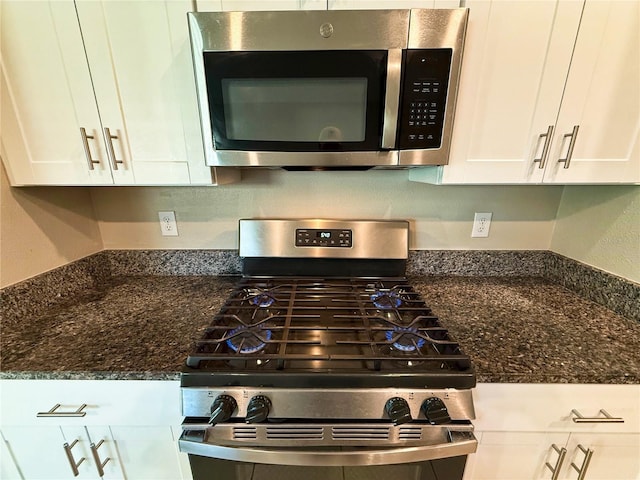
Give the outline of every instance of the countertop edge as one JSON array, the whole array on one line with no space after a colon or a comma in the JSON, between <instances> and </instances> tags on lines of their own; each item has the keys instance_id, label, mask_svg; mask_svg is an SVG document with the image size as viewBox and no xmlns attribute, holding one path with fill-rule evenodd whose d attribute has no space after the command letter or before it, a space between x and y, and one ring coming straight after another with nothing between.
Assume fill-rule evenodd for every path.
<instances>
[{"instance_id":1,"label":"countertop edge","mask_svg":"<svg viewBox=\"0 0 640 480\"><path fill-rule=\"evenodd\" d=\"M180 372L111 372L75 371L0 371L0 380L125 380L180 381ZM565 376L559 375L548 375L537 376L517 374L492 375L482 374L477 376L477 383L492 384L569 384L576 385L580 384L603 385L640 385L640 377L636 375L611 375L595 377L586 375L582 376L578 375Z\"/></svg>"},{"instance_id":2,"label":"countertop edge","mask_svg":"<svg viewBox=\"0 0 640 480\"><path fill-rule=\"evenodd\" d=\"M180 372L141 372L113 371L109 372L77 371L0 371L0 380L137 380L160 381L180 381Z\"/></svg>"}]
</instances>

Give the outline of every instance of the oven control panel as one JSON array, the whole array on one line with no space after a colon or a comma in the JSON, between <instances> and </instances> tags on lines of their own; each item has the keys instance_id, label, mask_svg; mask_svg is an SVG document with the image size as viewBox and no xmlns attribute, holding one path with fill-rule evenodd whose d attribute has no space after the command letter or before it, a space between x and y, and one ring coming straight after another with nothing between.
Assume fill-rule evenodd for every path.
<instances>
[{"instance_id":1,"label":"oven control panel","mask_svg":"<svg viewBox=\"0 0 640 480\"><path fill-rule=\"evenodd\" d=\"M270 418L323 419L345 419L351 421L355 419L376 420L390 419L397 425L414 421L426 421L431 425L448 424L453 420L472 420L475 416L471 390L443 389L425 390L358 388L335 389L247 387L207 388L182 388L183 416L189 417L207 418L211 425L226 421L229 418L243 418L250 423L261 423ZM336 409L334 405L341 405L340 409Z\"/></svg>"},{"instance_id":2,"label":"oven control panel","mask_svg":"<svg viewBox=\"0 0 640 480\"><path fill-rule=\"evenodd\" d=\"M325 247L348 248L352 247L352 230L348 229L296 229L295 243L296 247Z\"/></svg>"}]
</instances>

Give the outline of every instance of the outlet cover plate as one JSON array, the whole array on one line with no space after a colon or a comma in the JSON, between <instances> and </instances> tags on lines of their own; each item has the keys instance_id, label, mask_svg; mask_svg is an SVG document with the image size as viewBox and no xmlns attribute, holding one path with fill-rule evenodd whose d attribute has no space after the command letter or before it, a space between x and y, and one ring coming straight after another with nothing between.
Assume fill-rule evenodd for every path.
<instances>
[{"instance_id":1,"label":"outlet cover plate","mask_svg":"<svg viewBox=\"0 0 640 480\"><path fill-rule=\"evenodd\" d=\"M492 213L490 212L485 212L483 213L475 213L474 218L473 227L471 237L488 237L491 223Z\"/></svg>"},{"instance_id":2,"label":"outlet cover plate","mask_svg":"<svg viewBox=\"0 0 640 480\"><path fill-rule=\"evenodd\" d=\"M161 230L162 236L179 236L178 232L176 220L174 211L159 211L158 214Z\"/></svg>"}]
</instances>

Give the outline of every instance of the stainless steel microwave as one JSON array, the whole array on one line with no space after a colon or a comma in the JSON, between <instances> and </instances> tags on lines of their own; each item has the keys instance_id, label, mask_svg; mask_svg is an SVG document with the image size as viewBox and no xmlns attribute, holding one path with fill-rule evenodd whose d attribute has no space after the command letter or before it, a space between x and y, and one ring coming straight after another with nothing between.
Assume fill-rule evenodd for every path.
<instances>
[{"instance_id":1,"label":"stainless steel microwave","mask_svg":"<svg viewBox=\"0 0 640 480\"><path fill-rule=\"evenodd\" d=\"M447 164L448 160L462 53L468 15L467 8L394 10L250 12L201 12L188 14L206 163L212 166L315 168L394 167Z\"/></svg>"}]
</instances>

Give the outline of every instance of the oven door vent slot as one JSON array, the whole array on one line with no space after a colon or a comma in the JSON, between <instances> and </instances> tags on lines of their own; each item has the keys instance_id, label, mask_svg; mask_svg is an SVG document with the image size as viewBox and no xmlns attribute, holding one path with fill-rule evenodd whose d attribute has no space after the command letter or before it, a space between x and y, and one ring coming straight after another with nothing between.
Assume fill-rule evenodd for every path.
<instances>
[{"instance_id":1,"label":"oven door vent slot","mask_svg":"<svg viewBox=\"0 0 640 480\"><path fill-rule=\"evenodd\" d=\"M322 427L296 427L289 426L285 427L266 427L266 439L289 440L301 440L305 439L310 440L322 440L324 437Z\"/></svg>"},{"instance_id":2,"label":"oven door vent slot","mask_svg":"<svg viewBox=\"0 0 640 480\"><path fill-rule=\"evenodd\" d=\"M233 438L237 440L248 440L257 438L257 431L256 427L241 427L233 427Z\"/></svg>"},{"instance_id":3,"label":"oven door vent slot","mask_svg":"<svg viewBox=\"0 0 640 480\"><path fill-rule=\"evenodd\" d=\"M398 436L399 440L422 440L422 427L399 427Z\"/></svg>"},{"instance_id":4,"label":"oven door vent slot","mask_svg":"<svg viewBox=\"0 0 640 480\"><path fill-rule=\"evenodd\" d=\"M389 427L333 427L332 432L332 438L335 440L352 440L356 441L371 440L385 440L389 439L390 431Z\"/></svg>"}]
</instances>

